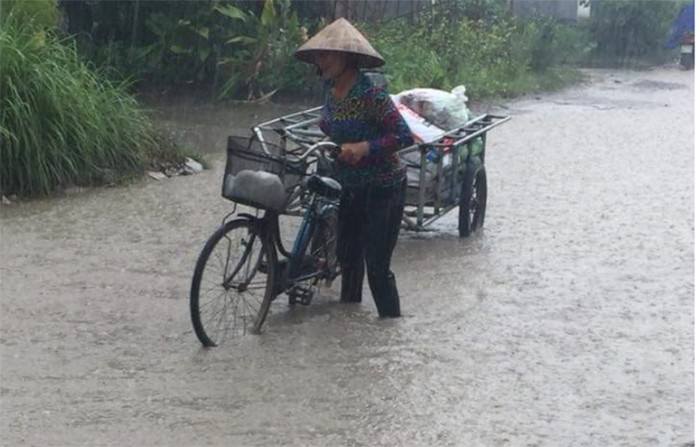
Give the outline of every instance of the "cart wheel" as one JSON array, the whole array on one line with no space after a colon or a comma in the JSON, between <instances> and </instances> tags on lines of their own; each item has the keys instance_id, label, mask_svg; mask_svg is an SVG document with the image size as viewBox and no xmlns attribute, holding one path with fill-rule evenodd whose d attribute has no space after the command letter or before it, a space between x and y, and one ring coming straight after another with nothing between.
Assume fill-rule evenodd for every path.
<instances>
[{"instance_id":1,"label":"cart wheel","mask_svg":"<svg viewBox=\"0 0 700 447\"><path fill-rule=\"evenodd\" d=\"M486 208L487 196L487 183L486 170L482 163L479 162L474 164L469 163L465 172L460 193L459 222L459 233L460 237L467 237L483 226Z\"/></svg>"}]
</instances>

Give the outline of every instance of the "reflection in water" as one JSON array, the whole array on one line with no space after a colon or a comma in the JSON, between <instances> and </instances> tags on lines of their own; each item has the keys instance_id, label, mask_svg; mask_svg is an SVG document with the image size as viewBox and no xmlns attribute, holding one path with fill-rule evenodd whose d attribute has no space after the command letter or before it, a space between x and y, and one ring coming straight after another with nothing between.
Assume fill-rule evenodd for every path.
<instances>
[{"instance_id":1,"label":"reflection in water","mask_svg":"<svg viewBox=\"0 0 700 447\"><path fill-rule=\"evenodd\" d=\"M162 127L168 131L177 139L200 150L204 153L225 153L227 137L231 135L249 136L251 127L271 119L303 110L316 106L316 103L309 106L297 104L280 105L276 104L205 104L184 100L175 102L166 101L160 102L153 102L149 105L153 108L152 115Z\"/></svg>"}]
</instances>

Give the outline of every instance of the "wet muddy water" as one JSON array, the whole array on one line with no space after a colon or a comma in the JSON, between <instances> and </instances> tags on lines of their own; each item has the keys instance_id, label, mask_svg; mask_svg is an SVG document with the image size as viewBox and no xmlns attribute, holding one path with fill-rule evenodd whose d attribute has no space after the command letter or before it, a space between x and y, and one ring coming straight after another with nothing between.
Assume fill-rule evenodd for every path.
<instances>
[{"instance_id":1,"label":"wet muddy water","mask_svg":"<svg viewBox=\"0 0 700 447\"><path fill-rule=\"evenodd\" d=\"M219 196L225 136L246 131L252 123L299 109L292 106L207 106L178 103L158 106L155 116L177 135L211 154L212 169L196 175L72 193L57 199L19 203L1 207L0 394L2 401L0 444L10 446L197 446L680 446L693 440L694 158L693 73L667 68L644 72L592 71L589 83L555 94L478 106L513 119L489 134L487 149L489 197L484 233L468 239L458 239L456 212L439 219L430 233L401 233L393 264L402 297L403 319L378 321L368 290L361 305L339 305L334 287L309 306L292 309L276 301L265 334L213 349L201 349L191 329L188 310L189 281L200 248L232 206Z\"/></svg>"}]
</instances>

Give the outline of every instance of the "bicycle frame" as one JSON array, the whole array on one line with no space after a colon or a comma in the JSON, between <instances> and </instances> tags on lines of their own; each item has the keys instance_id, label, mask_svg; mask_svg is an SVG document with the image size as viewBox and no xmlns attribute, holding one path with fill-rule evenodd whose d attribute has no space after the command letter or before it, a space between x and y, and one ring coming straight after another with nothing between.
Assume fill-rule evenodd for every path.
<instances>
[{"instance_id":1,"label":"bicycle frame","mask_svg":"<svg viewBox=\"0 0 700 447\"><path fill-rule=\"evenodd\" d=\"M291 251L286 249L282 240L279 221L280 214L272 211L265 211L262 216L256 216L252 214L232 212L229 216L248 219L261 229L262 237L275 247L275 252L284 259L276 259L277 264L284 267L276 271L277 277L274 281L281 286L278 293L290 290L305 281L319 277L325 272L316 265L312 266L313 270L304 269L304 257L319 222L328 217L333 210L338 208L338 200L330 199L317 193L311 193L308 201L303 205L305 209L302 214L300 226L296 234ZM233 278L241 266L237 266L231 276ZM237 286L229 283L230 288ZM231 280L227 277L226 284Z\"/></svg>"},{"instance_id":2,"label":"bicycle frame","mask_svg":"<svg viewBox=\"0 0 700 447\"><path fill-rule=\"evenodd\" d=\"M289 257L289 264L286 273L285 283L290 287L297 283L311 279L319 275L320 271L316 265L313 272L307 273L303 271L304 256L310 243L319 221L327 217L334 207L337 209L337 204L315 193L311 197L307 208L304 212L300 226L296 236L292 250ZM280 238L278 238L278 251L284 253L281 242Z\"/></svg>"},{"instance_id":3,"label":"bicycle frame","mask_svg":"<svg viewBox=\"0 0 700 447\"><path fill-rule=\"evenodd\" d=\"M225 216L220 227L209 237L197 260L190 290L190 311L195 334L204 346L215 346L225 339L244 335L248 329L259 334L274 299L283 292L287 293L290 304L309 304L314 295L319 280L331 281L339 272L336 265L334 224L341 190L340 184L318 171L318 162L332 157L338 147L330 142L321 142L280 154L286 158L280 161L280 155L267 153L267 157L252 154L263 152L238 148L228 146L225 182L229 174L233 176L246 171L267 171L276 175L290 173L288 185L281 184L270 192L261 188L262 194L287 194L286 204L296 202L302 218L291 252L286 250L281 237L280 215L297 215L281 208L279 199L273 207L245 195L221 194L236 204L231 212ZM238 203L249 205L253 210L236 213ZM256 190L256 177L246 179L248 189ZM287 171L286 162L306 167L302 170L297 168Z\"/></svg>"}]
</instances>

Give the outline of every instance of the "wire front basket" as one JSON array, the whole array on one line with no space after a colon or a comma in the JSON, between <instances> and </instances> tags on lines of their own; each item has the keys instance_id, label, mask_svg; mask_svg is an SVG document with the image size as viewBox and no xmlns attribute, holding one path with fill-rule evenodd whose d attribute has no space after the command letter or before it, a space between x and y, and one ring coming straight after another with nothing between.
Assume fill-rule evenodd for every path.
<instances>
[{"instance_id":1,"label":"wire front basket","mask_svg":"<svg viewBox=\"0 0 700 447\"><path fill-rule=\"evenodd\" d=\"M239 191L232 190L230 181L243 171L248 171L269 173L278 176L283 188L285 205L289 204L294 194L299 188L308 166L301 162L292 162L285 157L283 148L274 144L266 143L267 152L258 140L253 137L247 137L229 136L227 147L227 157L222 186L222 197L235 202L260 208L266 208L263 204L264 200L247 199L241 195Z\"/></svg>"}]
</instances>

